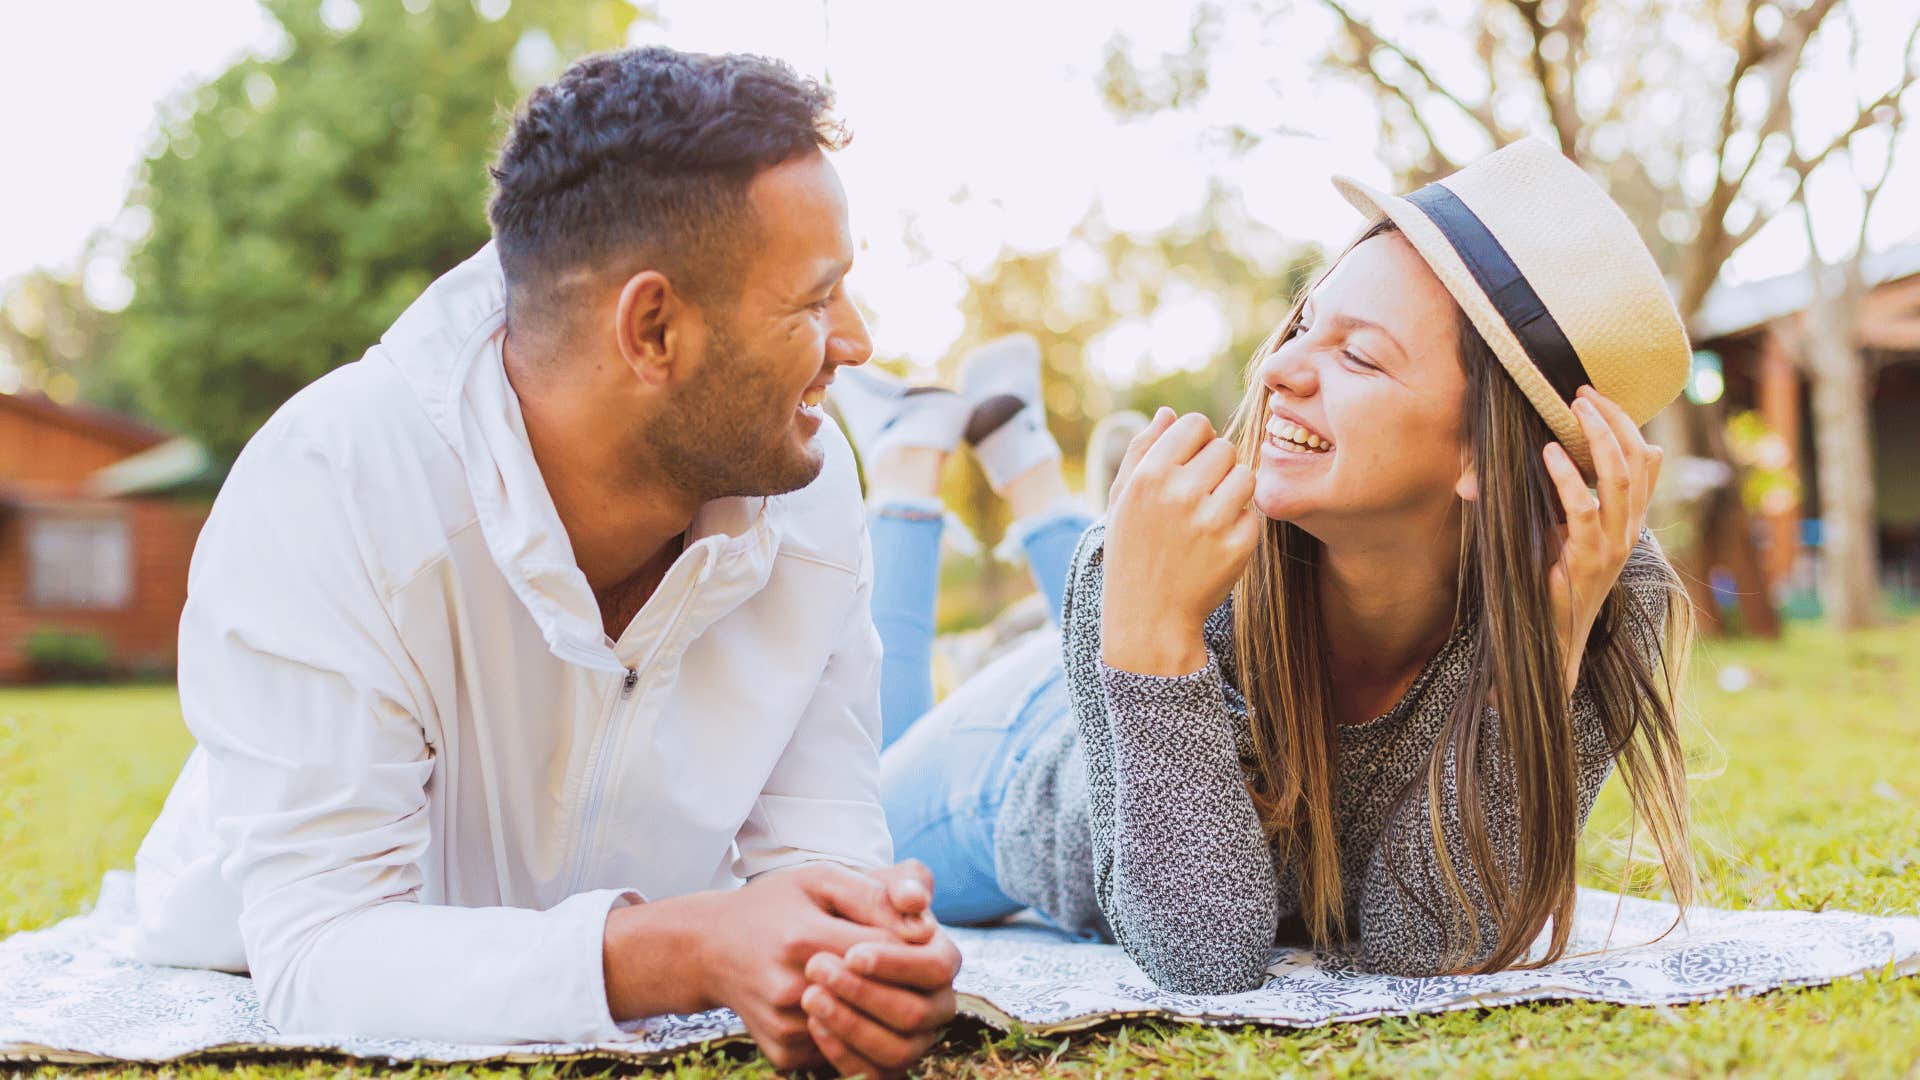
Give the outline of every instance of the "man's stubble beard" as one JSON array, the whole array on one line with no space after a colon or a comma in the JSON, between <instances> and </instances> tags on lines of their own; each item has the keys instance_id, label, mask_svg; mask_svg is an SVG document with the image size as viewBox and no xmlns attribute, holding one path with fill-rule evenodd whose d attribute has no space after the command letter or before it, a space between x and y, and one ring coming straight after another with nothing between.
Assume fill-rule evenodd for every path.
<instances>
[{"instance_id":1,"label":"man's stubble beard","mask_svg":"<svg viewBox=\"0 0 1920 1080\"><path fill-rule=\"evenodd\" d=\"M664 415L635 433L635 463L641 475L666 480L703 502L726 497L775 495L805 487L820 475L825 457L815 444L796 453L792 437L794 418L788 390L739 349L729 335L716 326L700 367L680 388Z\"/></svg>"}]
</instances>

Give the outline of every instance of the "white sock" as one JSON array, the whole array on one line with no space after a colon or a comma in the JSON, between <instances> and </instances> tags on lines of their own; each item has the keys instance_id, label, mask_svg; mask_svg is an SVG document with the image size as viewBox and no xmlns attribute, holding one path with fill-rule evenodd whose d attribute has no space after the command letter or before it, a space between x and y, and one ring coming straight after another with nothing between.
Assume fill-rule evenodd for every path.
<instances>
[{"instance_id":1,"label":"white sock","mask_svg":"<svg viewBox=\"0 0 1920 1080\"><path fill-rule=\"evenodd\" d=\"M924 447L952 453L960 441L972 407L958 394L941 388L915 387L882 372L844 367L837 373L827 392L862 460L871 461L893 447Z\"/></svg>"},{"instance_id":2,"label":"white sock","mask_svg":"<svg viewBox=\"0 0 1920 1080\"><path fill-rule=\"evenodd\" d=\"M964 433L992 487L1000 492L1014 479L1039 464L1062 457L1059 447L1047 427L1041 394L1040 353L1037 342L1027 334L1015 334L997 339L970 352L962 361L961 393L973 407Z\"/></svg>"}]
</instances>

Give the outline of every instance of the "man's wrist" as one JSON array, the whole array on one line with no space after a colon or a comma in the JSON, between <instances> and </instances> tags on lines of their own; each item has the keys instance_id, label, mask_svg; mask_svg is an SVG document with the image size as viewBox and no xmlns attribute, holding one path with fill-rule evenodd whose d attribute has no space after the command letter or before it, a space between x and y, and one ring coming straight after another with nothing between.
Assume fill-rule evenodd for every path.
<instances>
[{"instance_id":1,"label":"man's wrist","mask_svg":"<svg viewBox=\"0 0 1920 1080\"><path fill-rule=\"evenodd\" d=\"M719 1005L713 994L704 909L716 894L702 893L610 910L603 937L603 967L610 1013L618 1022L654 1015L702 1011Z\"/></svg>"}]
</instances>

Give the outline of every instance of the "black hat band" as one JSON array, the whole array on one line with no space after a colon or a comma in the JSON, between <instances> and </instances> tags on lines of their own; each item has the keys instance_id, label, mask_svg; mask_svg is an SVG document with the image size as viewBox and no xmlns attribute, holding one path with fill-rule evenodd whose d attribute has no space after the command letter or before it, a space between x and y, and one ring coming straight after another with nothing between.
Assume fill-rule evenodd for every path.
<instances>
[{"instance_id":1,"label":"black hat band","mask_svg":"<svg viewBox=\"0 0 1920 1080\"><path fill-rule=\"evenodd\" d=\"M1495 237L1457 195L1439 183L1431 183L1405 197L1439 229L1531 359L1563 401L1572 404L1580 387L1590 381L1576 351L1545 305Z\"/></svg>"}]
</instances>

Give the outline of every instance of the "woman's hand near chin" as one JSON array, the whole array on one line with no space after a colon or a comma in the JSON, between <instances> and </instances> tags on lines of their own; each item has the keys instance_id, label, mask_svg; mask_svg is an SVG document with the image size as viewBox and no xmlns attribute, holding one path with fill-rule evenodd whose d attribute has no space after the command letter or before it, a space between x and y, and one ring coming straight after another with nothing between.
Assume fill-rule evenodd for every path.
<instances>
[{"instance_id":1,"label":"woman's hand near chin","mask_svg":"<svg viewBox=\"0 0 1920 1080\"><path fill-rule=\"evenodd\" d=\"M1145 675L1180 676L1205 668L1208 659L1201 633L1208 616L1223 602L1251 558L1263 521L1250 504L1254 488L1253 472L1238 461L1235 446L1217 436L1209 419L1198 412L1179 416L1164 407L1130 444L1111 487L1105 545L1101 624L1102 659L1109 667Z\"/></svg>"},{"instance_id":2,"label":"woman's hand near chin","mask_svg":"<svg viewBox=\"0 0 1920 1080\"><path fill-rule=\"evenodd\" d=\"M1549 575L1549 587L1565 660L1568 693L1577 684L1582 651L1601 606L1622 571L1644 525L1663 454L1659 447L1648 444L1626 411L1589 386L1582 388L1572 408L1590 444L1596 472L1597 492L1590 491L1565 449L1557 442L1549 444L1542 453L1565 510L1567 524L1561 528L1561 551Z\"/></svg>"}]
</instances>

